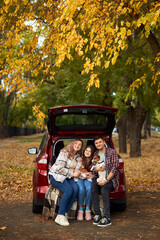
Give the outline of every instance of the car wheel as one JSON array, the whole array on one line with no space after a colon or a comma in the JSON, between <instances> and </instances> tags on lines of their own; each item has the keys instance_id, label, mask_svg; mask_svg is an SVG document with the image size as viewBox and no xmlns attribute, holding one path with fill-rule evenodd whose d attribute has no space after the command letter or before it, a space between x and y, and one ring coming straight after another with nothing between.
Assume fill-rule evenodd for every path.
<instances>
[{"instance_id":1,"label":"car wheel","mask_svg":"<svg viewBox=\"0 0 160 240\"><path fill-rule=\"evenodd\" d=\"M32 208L32 212L35 213L42 213L43 207L44 206L35 204L35 200L33 198Z\"/></svg>"},{"instance_id":2,"label":"car wheel","mask_svg":"<svg viewBox=\"0 0 160 240\"><path fill-rule=\"evenodd\" d=\"M111 206L111 210L114 211L122 212L126 210L127 204L125 203L121 204L115 204Z\"/></svg>"}]
</instances>

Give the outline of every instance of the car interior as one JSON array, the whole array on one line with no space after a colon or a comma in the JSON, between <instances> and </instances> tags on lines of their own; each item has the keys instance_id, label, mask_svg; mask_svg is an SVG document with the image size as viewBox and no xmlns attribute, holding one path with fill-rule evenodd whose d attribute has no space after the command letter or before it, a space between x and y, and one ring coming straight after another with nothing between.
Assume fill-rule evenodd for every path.
<instances>
[{"instance_id":1,"label":"car interior","mask_svg":"<svg viewBox=\"0 0 160 240\"><path fill-rule=\"evenodd\" d=\"M62 149L71 141L74 139L59 139L58 142L57 140L53 146L53 154L52 161L51 165L53 165L56 160L56 158L57 158L60 151ZM90 145L94 146L94 140L92 139L82 139L83 143L84 143L83 148L83 150L86 146Z\"/></svg>"}]
</instances>

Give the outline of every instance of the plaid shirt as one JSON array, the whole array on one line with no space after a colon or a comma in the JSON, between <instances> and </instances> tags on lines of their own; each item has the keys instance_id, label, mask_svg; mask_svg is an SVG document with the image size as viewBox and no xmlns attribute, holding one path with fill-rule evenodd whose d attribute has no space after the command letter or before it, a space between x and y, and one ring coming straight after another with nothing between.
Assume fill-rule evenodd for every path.
<instances>
[{"instance_id":1,"label":"plaid shirt","mask_svg":"<svg viewBox=\"0 0 160 240\"><path fill-rule=\"evenodd\" d=\"M73 173L75 169L78 170L81 165L81 158L77 153L74 159L70 158L65 150L62 150L59 154L57 158L55 163L54 164L51 168L49 172L49 175L52 175L55 180L63 183L66 178L71 178L73 177Z\"/></svg>"},{"instance_id":2,"label":"plaid shirt","mask_svg":"<svg viewBox=\"0 0 160 240\"><path fill-rule=\"evenodd\" d=\"M119 177L118 170L119 164L118 155L116 151L114 149L110 148L106 148L105 153L105 160L106 168L108 175L111 171L114 175L111 180L113 183L114 188L118 186L119 182ZM93 175L96 177L98 177L98 173L94 171L94 163L92 168L93 170ZM96 151L94 155L98 154L98 151Z\"/></svg>"}]
</instances>

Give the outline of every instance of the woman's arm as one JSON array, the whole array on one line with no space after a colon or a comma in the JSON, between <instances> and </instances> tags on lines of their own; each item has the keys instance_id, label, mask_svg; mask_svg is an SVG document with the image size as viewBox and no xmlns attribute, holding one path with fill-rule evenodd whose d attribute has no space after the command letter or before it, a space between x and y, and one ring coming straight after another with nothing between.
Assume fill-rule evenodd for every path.
<instances>
[{"instance_id":1,"label":"woman's arm","mask_svg":"<svg viewBox=\"0 0 160 240\"><path fill-rule=\"evenodd\" d=\"M55 167L54 169L55 171L60 173L64 175L67 175L69 171L68 167L67 169L66 166L68 157L68 153L65 151L61 151L58 156L55 163Z\"/></svg>"}]
</instances>

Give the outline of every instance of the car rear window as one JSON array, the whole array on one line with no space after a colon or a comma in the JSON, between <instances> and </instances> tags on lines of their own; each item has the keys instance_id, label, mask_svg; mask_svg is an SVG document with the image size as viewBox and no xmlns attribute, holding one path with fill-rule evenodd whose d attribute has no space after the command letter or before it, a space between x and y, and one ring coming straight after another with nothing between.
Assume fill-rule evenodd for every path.
<instances>
[{"instance_id":1,"label":"car rear window","mask_svg":"<svg viewBox=\"0 0 160 240\"><path fill-rule=\"evenodd\" d=\"M70 129L75 130L80 128L81 129L88 130L92 129L97 130L106 130L108 121L108 119L106 115L96 114L83 114L77 113L79 114L74 113L76 114L68 114L56 116L55 121L55 128L58 130L66 130Z\"/></svg>"}]
</instances>

